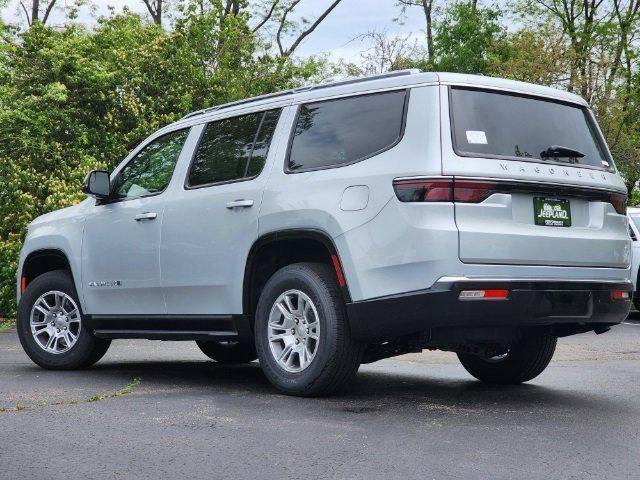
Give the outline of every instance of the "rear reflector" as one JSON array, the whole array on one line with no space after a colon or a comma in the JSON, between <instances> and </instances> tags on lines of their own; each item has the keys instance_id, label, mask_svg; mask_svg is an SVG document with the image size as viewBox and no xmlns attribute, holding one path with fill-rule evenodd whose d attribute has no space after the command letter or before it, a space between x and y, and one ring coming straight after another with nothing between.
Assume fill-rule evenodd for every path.
<instances>
[{"instance_id":1,"label":"rear reflector","mask_svg":"<svg viewBox=\"0 0 640 480\"><path fill-rule=\"evenodd\" d=\"M27 278L23 276L21 279L21 294L23 294L25 292L26 288L26 282Z\"/></svg>"},{"instance_id":2,"label":"rear reflector","mask_svg":"<svg viewBox=\"0 0 640 480\"><path fill-rule=\"evenodd\" d=\"M346 285L340 262L336 254L332 254L331 257L334 268L338 282L340 287L345 287Z\"/></svg>"},{"instance_id":3,"label":"rear reflector","mask_svg":"<svg viewBox=\"0 0 640 480\"><path fill-rule=\"evenodd\" d=\"M459 296L459 300L506 300L508 297L509 290L497 289L489 289L487 290L465 290L460 292Z\"/></svg>"},{"instance_id":4,"label":"rear reflector","mask_svg":"<svg viewBox=\"0 0 640 480\"><path fill-rule=\"evenodd\" d=\"M628 291L615 290L614 292L613 290L613 298L616 300L628 300L630 299L630 295Z\"/></svg>"}]
</instances>

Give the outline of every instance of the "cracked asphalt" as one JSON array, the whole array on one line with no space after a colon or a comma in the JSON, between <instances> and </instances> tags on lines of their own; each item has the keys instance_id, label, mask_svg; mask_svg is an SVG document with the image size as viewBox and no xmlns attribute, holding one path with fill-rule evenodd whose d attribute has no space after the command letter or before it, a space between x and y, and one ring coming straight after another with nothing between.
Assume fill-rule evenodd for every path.
<instances>
[{"instance_id":1,"label":"cracked asphalt","mask_svg":"<svg viewBox=\"0 0 640 480\"><path fill-rule=\"evenodd\" d=\"M458 363L454 354L433 352L407 355L363 366L350 389L341 396L321 399L301 399L280 395L271 388L256 363L236 367L222 366L207 359L192 342L115 341L104 359L87 371L49 372L34 366L22 351L14 330L0 334L0 478L5 479L264 479L284 478L327 479L441 479L445 478L512 479L639 479L640 471L640 325L621 325L605 335L585 334L561 340L553 362L540 377L522 386L490 387L473 380Z\"/></svg>"}]
</instances>

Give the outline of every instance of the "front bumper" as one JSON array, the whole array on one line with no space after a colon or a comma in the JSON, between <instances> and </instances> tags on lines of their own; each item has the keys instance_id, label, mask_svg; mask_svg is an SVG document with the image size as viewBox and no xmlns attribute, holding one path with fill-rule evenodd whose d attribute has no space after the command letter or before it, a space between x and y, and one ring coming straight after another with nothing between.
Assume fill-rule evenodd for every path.
<instances>
[{"instance_id":1,"label":"front bumper","mask_svg":"<svg viewBox=\"0 0 640 480\"><path fill-rule=\"evenodd\" d=\"M347 308L352 334L358 340L393 338L426 331L433 328L452 327L522 327L575 324L580 325L610 325L621 323L628 315L631 305L631 299L619 300L613 298L613 291L620 290L632 293L633 289L631 282L598 282L543 280L517 280L452 278L443 279L427 290L348 303ZM509 293L506 300L459 300L461 290L506 289Z\"/></svg>"}]
</instances>

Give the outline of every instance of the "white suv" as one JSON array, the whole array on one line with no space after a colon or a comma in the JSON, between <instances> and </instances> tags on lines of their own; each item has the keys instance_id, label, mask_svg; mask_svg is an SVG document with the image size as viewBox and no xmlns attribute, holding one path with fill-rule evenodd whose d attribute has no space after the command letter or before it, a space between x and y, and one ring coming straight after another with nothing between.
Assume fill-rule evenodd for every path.
<instances>
[{"instance_id":1,"label":"white suv","mask_svg":"<svg viewBox=\"0 0 640 480\"><path fill-rule=\"evenodd\" d=\"M39 217L31 224L20 259L18 282L20 341L33 361L46 368L85 368L103 356L112 338L195 340L207 356L224 363L259 361L266 376L279 390L300 396L332 392L352 378L361 363L424 349L456 351L464 367L476 378L493 383L520 383L534 378L545 368L553 355L557 337L590 331L601 333L625 319L630 307L630 243L626 213L626 190L592 114L582 99L570 93L529 84L477 76L402 71L379 76L278 93L196 112L150 136L112 172L90 172L84 186L89 198L75 206Z\"/></svg>"}]
</instances>

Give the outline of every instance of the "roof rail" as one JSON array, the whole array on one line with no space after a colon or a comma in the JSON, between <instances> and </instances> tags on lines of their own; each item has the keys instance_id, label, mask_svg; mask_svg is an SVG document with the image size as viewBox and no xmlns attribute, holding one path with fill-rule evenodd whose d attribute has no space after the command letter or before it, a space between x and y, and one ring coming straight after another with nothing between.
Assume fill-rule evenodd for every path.
<instances>
[{"instance_id":1,"label":"roof rail","mask_svg":"<svg viewBox=\"0 0 640 480\"><path fill-rule=\"evenodd\" d=\"M410 75L422 72L418 69L406 69L368 76L348 79L339 81L311 86L295 88L273 93L266 94L219 105L189 113L180 120L182 120L228 108L256 101L269 99L310 91L314 91L333 87L349 85L369 81Z\"/></svg>"}]
</instances>

